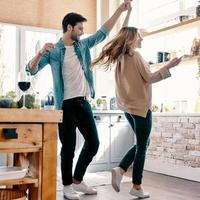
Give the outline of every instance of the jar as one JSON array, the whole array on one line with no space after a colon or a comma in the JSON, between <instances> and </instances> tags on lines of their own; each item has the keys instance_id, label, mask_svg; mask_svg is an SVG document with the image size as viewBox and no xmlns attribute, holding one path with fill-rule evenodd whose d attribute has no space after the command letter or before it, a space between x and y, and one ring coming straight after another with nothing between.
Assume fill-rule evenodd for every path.
<instances>
[{"instance_id":1,"label":"jar","mask_svg":"<svg viewBox=\"0 0 200 200\"><path fill-rule=\"evenodd\" d=\"M36 92L35 99L35 108L40 109L41 107L41 101L39 92Z\"/></svg>"},{"instance_id":2,"label":"jar","mask_svg":"<svg viewBox=\"0 0 200 200\"><path fill-rule=\"evenodd\" d=\"M102 96L102 110L107 110L107 105L106 96Z\"/></svg>"}]
</instances>

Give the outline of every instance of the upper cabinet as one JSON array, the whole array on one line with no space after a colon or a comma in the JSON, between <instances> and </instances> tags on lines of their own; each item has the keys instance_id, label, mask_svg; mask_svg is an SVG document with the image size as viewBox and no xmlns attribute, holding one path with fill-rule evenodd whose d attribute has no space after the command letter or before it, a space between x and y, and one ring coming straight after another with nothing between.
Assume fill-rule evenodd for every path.
<instances>
[{"instance_id":1,"label":"upper cabinet","mask_svg":"<svg viewBox=\"0 0 200 200\"><path fill-rule=\"evenodd\" d=\"M138 0L138 6L136 11L134 11L138 13L138 21L139 27L146 28L144 29L159 30L157 29L163 28L175 23L178 20L179 16L187 16L188 18L192 18L196 17L196 12L197 0L164 0L166 1L160 0L147 0L149 1L143 0ZM180 21L182 21L183 17L182 18Z\"/></svg>"},{"instance_id":2,"label":"upper cabinet","mask_svg":"<svg viewBox=\"0 0 200 200\"><path fill-rule=\"evenodd\" d=\"M148 32L144 32L143 37L152 36L156 34L164 34L164 32L169 31L177 31L177 28L180 32L181 29L191 27L199 26L200 24L200 17L194 17L196 18L185 20L183 20L183 21L169 26L156 30Z\"/></svg>"}]
</instances>

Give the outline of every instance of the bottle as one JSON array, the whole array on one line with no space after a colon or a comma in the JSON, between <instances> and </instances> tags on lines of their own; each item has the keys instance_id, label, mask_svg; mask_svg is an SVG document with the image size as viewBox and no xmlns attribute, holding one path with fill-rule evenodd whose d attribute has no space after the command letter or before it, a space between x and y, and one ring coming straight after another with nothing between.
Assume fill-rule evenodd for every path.
<instances>
[{"instance_id":1,"label":"bottle","mask_svg":"<svg viewBox=\"0 0 200 200\"><path fill-rule=\"evenodd\" d=\"M35 108L40 109L41 107L41 103L40 96L39 92L36 92L35 99Z\"/></svg>"},{"instance_id":2,"label":"bottle","mask_svg":"<svg viewBox=\"0 0 200 200\"><path fill-rule=\"evenodd\" d=\"M198 0L198 4L196 8L196 17L200 17L200 0Z\"/></svg>"},{"instance_id":3,"label":"bottle","mask_svg":"<svg viewBox=\"0 0 200 200\"><path fill-rule=\"evenodd\" d=\"M163 103L161 103L160 112L163 112Z\"/></svg>"},{"instance_id":4,"label":"bottle","mask_svg":"<svg viewBox=\"0 0 200 200\"><path fill-rule=\"evenodd\" d=\"M193 41L190 54L193 56L197 56L199 53L199 40L196 38L194 38Z\"/></svg>"},{"instance_id":5,"label":"bottle","mask_svg":"<svg viewBox=\"0 0 200 200\"><path fill-rule=\"evenodd\" d=\"M49 110L53 110L54 108L54 98L52 92L51 92L46 96L45 109Z\"/></svg>"},{"instance_id":6,"label":"bottle","mask_svg":"<svg viewBox=\"0 0 200 200\"><path fill-rule=\"evenodd\" d=\"M102 110L107 110L107 105L106 96L102 96Z\"/></svg>"}]
</instances>

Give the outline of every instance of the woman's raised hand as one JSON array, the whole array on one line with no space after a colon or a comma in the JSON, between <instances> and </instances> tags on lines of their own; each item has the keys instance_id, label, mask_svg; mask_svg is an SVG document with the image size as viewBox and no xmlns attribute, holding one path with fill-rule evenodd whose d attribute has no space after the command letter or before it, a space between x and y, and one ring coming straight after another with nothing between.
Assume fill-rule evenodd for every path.
<instances>
[{"instance_id":1,"label":"woman's raised hand","mask_svg":"<svg viewBox=\"0 0 200 200\"><path fill-rule=\"evenodd\" d=\"M181 62L182 58L183 57L177 58L178 57L174 58L170 61L169 62L166 66L168 69L172 68L179 64Z\"/></svg>"}]
</instances>

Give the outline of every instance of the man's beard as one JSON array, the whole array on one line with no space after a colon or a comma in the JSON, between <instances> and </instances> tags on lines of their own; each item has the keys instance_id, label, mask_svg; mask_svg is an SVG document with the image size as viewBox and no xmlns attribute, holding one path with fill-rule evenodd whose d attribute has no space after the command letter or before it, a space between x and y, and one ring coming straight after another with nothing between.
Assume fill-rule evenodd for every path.
<instances>
[{"instance_id":1,"label":"man's beard","mask_svg":"<svg viewBox=\"0 0 200 200\"><path fill-rule=\"evenodd\" d=\"M73 30L71 34L71 39L76 42L77 42L81 39L80 38Z\"/></svg>"}]
</instances>

